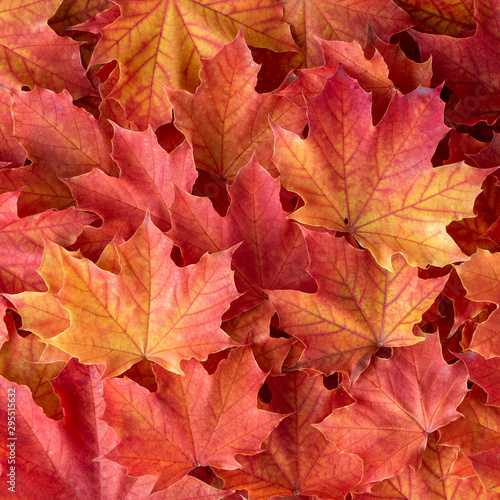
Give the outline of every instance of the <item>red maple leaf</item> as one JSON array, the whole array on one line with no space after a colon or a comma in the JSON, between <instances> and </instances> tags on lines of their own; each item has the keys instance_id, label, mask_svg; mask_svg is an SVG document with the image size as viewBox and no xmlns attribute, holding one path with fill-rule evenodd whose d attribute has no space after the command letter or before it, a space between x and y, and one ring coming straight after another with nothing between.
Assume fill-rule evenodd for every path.
<instances>
[{"instance_id":1,"label":"red maple leaf","mask_svg":"<svg viewBox=\"0 0 500 500\"><path fill-rule=\"evenodd\" d=\"M61 211L47 211L41 214L21 219L17 214L17 204L20 192L18 192L0 194L0 291L4 293L18 293L24 291L42 291L46 288L42 279L36 272L42 261L44 239L66 246L71 244L81 232L84 226L92 221L94 217L71 208Z\"/></svg>"},{"instance_id":2,"label":"red maple leaf","mask_svg":"<svg viewBox=\"0 0 500 500\"><path fill-rule=\"evenodd\" d=\"M183 361L181 366L185 376L174 374L155 367L155 374L158 381L158 392L153 394L127 379L110 379L105 381L104 397L106 402L106 411L103 418L118 434L120 442L106 457L125 466L132 475L153 474L159 478L153 489L161 490L177 482L195 467L212 466L228 469L236 469L241 466L235 459L236 454L254 454L260 451L260 445L276 425L283 419L284 415L270 413L256 408L257 393L265 378L265 374L258 368L249 348L239 348L231 352L227 360L222 361L215 374L209 376L197 360ZM232 379L232 384L226 385L228 379Z\"/></svg>"},{"instance_id":3,"label":"red maple leaf","mask_svg":"<svg viewBox=\"0 0 500 500\"><path fill-rule=\"evenodd\" d=\"M339 453L334 444L329 442L311 425L319 422L336 408L348 404L349 398L340 388L329 392L323 384L323 377L308 377L307 374L296 371L285 377L268 377L267 382L273 394L270 410L290 413L269 436L264 443L266 451L251 457L237 457L242 466L241 470L227 471L215 471L224 481L226 488L247 488L250 500L265 499L275 496L294 495L316 495L322 498L341 498L356 485L362 476L361 460L354 455Z\"/></svg>"},{"instance_id":4,"label":"red maple leaf","mask_svg":"<svg viewBox=\"0 0 500 500\"><path fill-rule=\"evenodd\" d=\"M33 402L29 389L0 377L0 388L2 423L2 433L8 437L7 420L7 401L13 401L9 395L15 394L16 419L15 424L16 488L27 497L37 499L50 498L118 498L128 494L147 495L151 489L151 478L134 479L126 475L126 470L113 462L94 460L113 448L116 443L116 436L106 424L99 420L104 410L104 402L102 398L102 386L97 368L79 365L74 359L52 383L64 409L64 418L56 422L45 416L40 408ZM13 440L1 444L1 461L4 472L9 466L7 460L12 447L5 446ZM5 498L9 493L6 481L1 481L0 492Z\"/></svg>"},{"instance_id":5,"label":"red maple leaf","mask_svg":"<svg viewBox=\"0 0 500 500\"><path fill-rule=\"evenodd\" d=\"M448 117L457 123L474 124L483 119L492 125L498 118L500 98L500 51L498 42L500 17L500 5L494 0L475 0L475 20L477 24L477 30L473 37L462 39L447 37L440 37L412 31L412 35L418 42L422 56L426 60L431 53L433 62L433 83L439 83L445 80L447 86L456 93L461 100L459 104Z\"/></svg>"},{"instance_id":6,"label":"red maple leaf","mask_svg":"<svg viewBox=\"0 0 500 500\"><path fill-rule=\"evenodd\" d=\"M232 259L232 266L235 271L235 283L240 292L250 291L246 296L241 298L239 308L248 309L263 300L263 289L298 289L312 292L315 288L315 282L306 271L308 257L305 242L298 225L287 219L287 213L282 209L279 197L280 185L278 179L274 179L259 165L254 156L249 163L240 170L234 182L229 189L231 204L225 217L219 217L207 199L192 196L177 188L175 199L170 209L173 227L169 235L181 249L185 264L197 262L206 251L212 253L227 249L241 242Z\"/></svg>"},{"instance_id":7,"label":"red maple leaf","mask_svg":"<svg viewBox=\"0 0 500 500\"><path fill-rule=\"evenodd\" d=\"M163 231L169 230L171 226L168 209L174 198L173 181L181 189L191 191L197 175L191 148L185 142L169 154L160 146L154 133L150 128L143 132L128 131L114 125L113 150L112 156L119 166L120 172L119 178L111 177L98 168L87 174L64 179L77 203L79 209L96 212L104 221L100 228L88 228L77 242L88 257L98 257L120 228L123 239L129 239L141 224L148 210L154 224Z\"/></svg>"},{"instance_id":8,"label":"red maple leaf","mask_svg":"<svg viewBox=\"0 0 500 500\"><path fill-rule=\"evenodd\" d=\"M415 471L419 469L429 434L462 416L455 410L466 393L467 370L461 362L450 366L443 361L438 335L428 336L424 342L396 350L390 360L376 358L348 392L357 402L346 408L337 409L320 424L315 426L342 451L356 454L362 458L364 465L363 483L375 482L398 473L410 464Z\"/></svg>"},{"instance_id":9,"label":"red maple leaf","mask_svg":"<svg viewBox=\"0 0 500 500\"><path fill-rule=\"evenodd\" d=\"M235 40L220 50L213 58L203 60L200 75L201 83L194 95L180 91L167 90L167 94L175 109L175 124L184 134L194 150L194 156L197 167L216 174L224 180L233 181L239 169L249 162L254 152L259 163L268 170L277 172L271 160L273 152L273 136L269 123L268 116L288 130L301 133L307 122L304 110L295 106L287 99L277 94L259 94L254 90L257 80L258 66L253 62L250 51L246 45L242 33Z\"/></svg>"},{"instance_id":10,"label":"red maple leaf","mask_svg":"<svg viewBox=\"0 0 500 500\"><path fill-rule=\"evenodd\" d=\"M75 203L67 186L61 181L59 177L70 177L83 174L97 168L111 175L117 175L116 164L110 156L111 146L108 136L98 121L88 112L73 105L71 97L67 91L57 94L47 90L37 88L31 92L13 92L12 114L14 121L14 135L26 151L31 164L17 169L5 169L0 171L0 189L5 192L23 188L20 198L20 214L24 216L40 212L52 208L63 209Z\"/></svg>"},{"instance_id":11,"label":"red maple leaf","mask_svg":"<svg viewBox=\"0 0 500 500\"><path fill-rule=\"evenodd\" d=\"M80 59L79 44L70 38L57 36L49 27L47 21L57 8L60 0L20 0L12 4L3 4L0 8L0 31L3 35L0 53L0 76L2 84L18 89L25 85L32 87L37 86L59 92L66 89L76 98L95 92L84 74L84 70Z\"/></svg>"},{"instance_id":12,"label":"red maple leaf","mask_svg":"<svg viewBox=\"0 0 500 500\"><path fill-rule=\"evenodd\" d=\"M207 500L423 499L492 500L500 494L500 342L500 193L497 170L500 164L500 13L497 0L72 0L8 0L0 5L0 497L45 498Z\"/></svg>"}]
</instances>

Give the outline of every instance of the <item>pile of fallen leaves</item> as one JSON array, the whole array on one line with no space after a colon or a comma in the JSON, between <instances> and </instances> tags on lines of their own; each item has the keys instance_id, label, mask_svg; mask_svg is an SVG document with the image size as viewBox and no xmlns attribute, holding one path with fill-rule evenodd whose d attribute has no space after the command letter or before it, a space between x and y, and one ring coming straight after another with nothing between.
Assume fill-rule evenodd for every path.
<instances>
[{"instance_id":1,"label":"pile of fallen leaves","mask_svg":"<svg viewBox=\"0 0 500 500\"><path fill-rule=\"evenodd\" d=\"M500 492L500 107L500 5L497 0L231 0L3 0L0 6L0 467L0 497L30 499L340 499L495 499Z\"/></svg>"}]
</instances>

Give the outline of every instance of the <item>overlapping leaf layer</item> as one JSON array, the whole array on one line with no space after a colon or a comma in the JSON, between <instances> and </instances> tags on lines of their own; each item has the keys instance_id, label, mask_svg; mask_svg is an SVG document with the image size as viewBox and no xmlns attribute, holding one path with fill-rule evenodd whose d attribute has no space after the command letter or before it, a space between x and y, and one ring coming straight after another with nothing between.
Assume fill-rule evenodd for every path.
<instances>
[{"instance_id":1,"label":"overlapping leaf layer","mask_svg":"<svg viewBox=\"0 0 500 500\"><path fill-rule=\"evenodd\" d=\"M495 499L500 495L500 173L500 4L495 0L219 0L12 0L0 6L0 497L31 499L250 499Z\"/></svg>"}]
</instances>

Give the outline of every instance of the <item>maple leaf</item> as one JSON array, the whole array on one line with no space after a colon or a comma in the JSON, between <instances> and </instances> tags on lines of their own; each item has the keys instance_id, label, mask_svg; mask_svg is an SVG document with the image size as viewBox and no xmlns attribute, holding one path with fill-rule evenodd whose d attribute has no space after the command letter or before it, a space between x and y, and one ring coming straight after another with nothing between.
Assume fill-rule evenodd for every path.
<instances>
[{"instance_id":1,"label":"maple leaf","mask_svg":"<svg viewBox=\"0 0 500 500\"><path fill-rule=\"evenodd\" d=\"M443 361L438 335L430 335L424 342L395 350L392 358L388 360L375 358L348 392L357 402L346 408L337 409L321 423L315 426L342 451L360 456L364 464L363 484L378 481L398 473L408 464L418 471L429 434L461 416L455 409L466 394L467 369L461 362L450 366Z\"/></svg>"},{"instance_id":2,"label":"maple leaf","mask_svg":"<svg viewBox=\"0 0 500 500\"><path fill-rule=\"evenodd\" d=\"M6 164L5 166L14 167L18 167L23 166L26 158L26 153L17 140L12 137L13 133L13 122L11 112L12 98L8 91L0 87L0 161Z\"/></svg>"},{"instance_id":3,"label":"maple leaf","mask_svg":"<svg viewBox=\"0 0 500 500\"><path fill-rule=\"evenodd\" d=\"M453 470L457 463L458 449L454 447L442 446L437 443L437 432L429 435L427 446L422 457L422 465L416 472L408 467L397 476L385 480L373 486L370 493L355 496L361 500L378 498L383 500L397 498L405 499L414 498L441 498L449 500L492 500L498 496L492 492L485 493L480 482L476 476L457 477Z\"/></svg>"},{"instance_id":4,"label":"maple leaf","mask_svg":"<svg viewBox=\"0 0 500 500\"><path fill-rule=\"evenodd\" d=\"M473 211L478 215L473 218L465 218L459 221L454 221L447 227L447 231L457 243L465 254L471 255L477 251L478 246L484 247L484 239L488 237L491 233L489 231L500 216L500 184L496 175L492 174L485 179L483 186L483 190L476 199Z\"/></svg>"},{"instance_id":5,"label":"maple leaf","mask_svg":"<svg viewBox=\"0 0 500 500\"><path fill-rule=\"evenodd\" d=\"M42 354L46 347L35 334L24 338L20 337L17 333L12 315L10 313L5 320L9 331L9 341L5 343L0 351L0 375L11 381L28 386L32 394L34 402L43 409L46 416L55 420L62 418L62 411L59 399L54 392L48 380L55 378L65 366L66 362L39 363Z\"/></svg>"},{"instance_id":6,"label":"maple leaf","mask_svg":"<svg viewBox=\"0 0 500 500\"><path fill-rule=\"evenodd\" d=\"M500 488L498 482L500 475L500 446L497 447L482 453L474 455L468 457L475 471L485 490L489 492L491 496L497 498L500 492Z\"/></svg>"},{"instance_id":7,"label":"maple leaf","mask_svg":"<svg viewBox=\"0 0 500 500\"><path fill-rule=\"evenodd\" d=\"M412 60L407 58L399 43L394 45L386 43L377 36L369 26L366 43L364 50L365 56L370 58L375 48L382 56L389 70L389 79L393 82L394 86L404 94L410 93L421 85L424 87L430 87L432 75L432 61L430 59L422 63L418 63Z\"/></svg>"},{"instance_id":8,"label":"maple leaf","mask_svg":"<svg viewBox=\"0 0 500 500\"><path fill-rule=\"evenodd\" d=\"M30 92L13 92L13 101L12 110L14 121L14 135L27 152L32 164L21 169L11 169L1 172L3 176L0 181L0 185L6 185L6 190L15 190L27 185L20 198L21 213L25 215L41 212L50 208L63 209L74 203L68 188L59 178L76 176L88 172L94 168L98 168L111 175L117 175L116 165L110 156L111 146L109 139L95 118L87 111L75 107L68 92L64 91L59 95L47 90L38 88Z\"/></svg>"},{"instance_id":9,"label":"maple leaf","mask_svg":"<svg viewBox=\"0 0 500 500\"><path fill-rule=\"evenodd\" d=\"M9 393L16 390L16 493L23 498L188 499L313 500L317 498L494 499L500 491L500 406L498 402L500 235L497 168L500 164L498 26L500 12L494 0L474 0L287 0L180 0L33 0L13 0L1 6L0 91L0 416L7 437ZM0 468L4 479L11 450L0 442ZM10 494L6 480L0 486L0 498Z\"/></svg>"},{"instance_id":10,"label":"maple leaf","mask_svg":"<svg viewBox=\"0 0 500 500\"><path fill-rule=\"evenodd\" d=\"M391 1L387 0L372 1L368 0L316 0L305 2L298 0L290 0L285 3L284 19L291 25L292 33L299 46L304 52L304 67L320 66L322 62L321 50L314 39L315 36L328 40L339 40L348 42L357 41L361 44L365 43L367 27L369 23L377 35L384 40L388 40L392 34L411 27L415 24L405 12Z\"/></svg>"},{"instance_id":11,"label":"maple leaf","mask_svg":"<svg viewBox=\"0 0 500 500\"><path fill-rule=\"evenodd\" d=\"M16 393L16 487L26 497L35 499L52 498L81 498L86 499L123 497L129 492L144 496L148 494L152 486L149 478L134 479L125 475L125 470L118 465L108 461L99 462L93 460L111 450L116 443L116 437L106 424L98 419L103 413L102 385L96 367L84 367L73 360L52 383L60 399L65 412L62 420L56 422L46 417L32 399L28 388L0 378L2 409L2 432L7 436L7 408L8 394ZM1 463L6 471L9 450L4 442L1 446ZM5 497L9 494L6 481L2 481L0 492Z\"/></svg>"},{"instance_id":12,"label":"maple leaf","mask_svg":"<svg viewBox=\"0 0 500 500\"><path fill-rule=\"evenodd\" d=\"M283 127L300 134L307 122L304 110L297 107L284 97L273 93L259 94L255 91L258 69L240 32L234 41L224 47L211 59L204 59L200 73L201 84L194 95L180 91L167 90L167 95L175 110L175 125L186 137L193 148L195 161L198 168L214 173L225 180L233 181L239 169L249 162L255 150L258 162L268 170L278 174L271 160L273 152L273 136L269 125L268 116Z\"/></svg>"},{"instance_id":13,"label":"maple leaf","mask_svg":"<svg viewBox=\"0 0 500 500\"><path fill-rule=\"evenodd\" d=\"M308 257L304 239L298 225L286 219L287 213L282 209L279 198L280 184L278 179L274 179L261 167L253 155L250 162L239 171L230 189L231 204L225 217L220 217L211 206L209 200L192 196L180 189L176 189L175 199L170 209L172 220L172 230L169 235L176 245L180 246L185 264L197 262L206 251L212 253L229 248L238 243L243 242L234 253L232 265L235 270L235 281L238 291L244 292L250 289L250 293L243 297L245 310L261 302L263 295L262 289L286 289L290 288L311 291L315 289L315 282L306 272Z\"/></svg>"},{"instance_id":14,"label":"maple leaf","mask_svg":"<svg viewBox=\"0 0 500 500\"><path fill-rule=\"evenodd\" d=\"M267 499L273 496L296 495L316 495L322 498L342 498L358 483L362 476L362 464L360 459L354 455L339 453L335 446L324 438L320 432L311 426L328 416L334 409L345 405L345 398L341 389L329 391L323 386L323 377L310 377L302 372L291 372L285 377L271 377L266 380L273 394L270 410L290 413L269 436L264 443L265 452L249 457L237 457L242 466L240 470L230 471L216 470L217 475L223 479L226 488L244 488L248 490L250 500Z\"/></svg>"},{"instance_id":15,"label":"maple leaf","mask_svg":"<svg viewBox=\"0 0 500 500\"><path fill-rule=\"evenodd\" d=\"M180 360L192 357L203 360L208 354L234 345L220 328L221 316L232 300L238 297L230 269L231 250L205 257L196 265L180 269L169 258L173 243L146 218L132 238L116 248L122 271L117 275L101 269L87 259L74 258L62 249L52 246L55 257L48 253L44 255L44 265L65 278L57 288L53 297L69 312L72 319L70 327L62 333L45 341L77 357L84 363L102 363L106 365L105 377L117 376L145 357L176 373L181 373L179 366Z\"/></svg>"},{"instance_id":16,"label":"maple leaf","mask_svg":"<svg viewBox=\"0 0 500 500\"><path fill-rule=\"evenodd\" d=\"M488 405L500 406L500 357L485 359L482 355L472 352L454 354L466 364L469 374L469 378L484 389L488 395L487 402Z\"/></svg>"},{"instance_id":17,"label":"maple leaf","mask_svg":"<svg viewBox=\"0 0 500 500\"><path fill-rule=\"evenodd\" d=\"M105 9L110 8L113 4L108 0L63 0L58 7L57 10L49 20L49 25L58 35L63 36L67 34L66 29L73 26L80 24L96 16Z\"/></svg>"},{"instance_id":18,"label":"maple leaf","mask_svg":"<svg viewBox=\"0 0 500 500\"><path fill-rule=\"evenodd\" d=\"M329 235L304 230L311 260L308 271L317 281L319 288L315 295L296 291L266 291L279 316L281 329L299 339L306 345L306 349L296 368L310 368L329 375L335 371L345 371L355 380L368 364L371 356L380 346L391 347L408 346L424 340L412 334L413 325L419 322L422 315L431 305L445 284L446 277L430 280L419 280L415 269L406 264L401 256L393 258L394 274L379 267L367 250L361 251L352 247L344 239L334 238Z\"/></svg>"},{"instance_id":19,"label":"maple leaf","mask_svg":"<svg viewBox=\"0 0 500 500\"><path fill-rule=\"evenodd\" d=\"M388 77L388 68L382 56L376 51L370 59L366 58L361 45L357 42L348 43L337 41L328 41L317 39L321 47L325 63L322 67L302 70L300 76L287 87L278 93L291 99L299 106L305 106L303 95L311 96L316 95L322 91L328 79L336 74L340 64L349 77L356 79L361 87L367 92L372 92L372 112L375 124L380 121L395 91L393 82Z\"/></svg>"},{"instance_id":20,"label":"maple leaf","mask_svg":"<svg viewBox=\"0 0 500 500\"><path fill-rule=\"evenodd\" d=\"M98 121L89 113L73 105L71 97L67 91L56 94L49 90L38 88L30 92L12 92L13 99L12 110L14 122L14 135L26 150L30 160L42 166L47 170L54 169L60 177L69 177L82 174L96 167L109 174L117 173L116 166L110 156L111 146L107 137L100 127ZM44 140L40 141L42 135Z\"/></svg>"},{"instance_id":21,"label":"maple leaf","mask_svg":"<svg viewBox=\"0 0 500 500\"><path fill-rule=\"evenodd\" d=\"M500 254L492 254L485 250L480 249L471 258L468 262L456 267L459 276L467 292L467 298L474 301L485 301L494 303L500 306ZM477 328L469 348L487 358L500 355L500 345L498 337L498 330L500 322L500 310L497 308L484 324L480 324Z\"/></svg>"},{"instance_id":22,"label":"maple leaf","mask_svg":"<svg viewBox=\"0 0 500 500\"><path fill-rule=\"evenodd\" d=\"M206 0L191 0L178 4L164 0L150 0L139 3L129 0L116 0L122 12L118 20L104 28L90 65L98 64L117 59L121 67L120 80L109 96L118 100L125 108L128 118L143 130L149 124L155 128L165 122L170 121L171 109L160 84L176 89L194 91L198 83L198 73L201 67L200 57L211 57L227 43L231 42L241 25L249 44L280 51L296 49L288 27L282 20L282 6L272 0L253 0L245 2L220 2L215 4Z\"/></svg>"},{"instance_id":23,"label":"maple leaf","mask_svg":"<svg viewBox=\"0 0 500 500\"><path fill-rule=\"evenodd\" d=\"M154 500L216 500L225 499L228 493L228 491L219 490L189 475L187 475L166 490L159 491L148 496L148 498Z\"/></svg>"},{"instance_id":24,"label":"maple leaf","mask_svg":"<svg viewBox=\"0 0 500 500\"><path fill-rule=\"evenodd\" d=\"M13 3L3 4L0 8L0 31L3 35L0 53L0 77L3 85L19 89L24 85L44 87L57 92L67 89L74 98L96 93L85 76L85 72L80 60L79 44L72 39L59 37L48 27L47 20L58 6L61 0L17 0Z\"/></svg>"},{"instance_id":25,"label":"maple leaf","mask_svg":"<svg viewBox=\"0 0 500 500\"><path fill-rule=\"evenodd\" d=\"M43 238L64 246L72 244L85 225L93 221L94 217L72 208L61 211L47 211L38 215L22 219L17 216L17 203L20 192L18 191L13 193L5 193L0 195L0 292L9 293L17 293L25 291L42 291L46 289L43 279L36 272L41 263L43 251Z\"/></svg>"},{"instance_id":26,"label":"maple leaf","mask_svg":"<svg viewBox=\"0 0 500 500\"><path fill-rule=\"evenodd\" d=\"M477 24L477 30L474 36L464 39L456 39L448 37L438 37L412 31L411 35L418 42L423 60L432 54L434 78L433 82L438 83L446 79L446 85L462 100L448 117L455 122L473 125L479 121L484 120L491 124L497 119L499 111L500 93L500 51L498 41L499 36L500 6L495 0L474 0L475 12L474 18Z\"/></svg>"},{"instance_id":27,"label":"maple leaf","mask_svg":"<svg viewBox=\"0 0 500 500\"><path fill-rule=\"evenodd\" d=\"M222 327L225 332L236 342L250 347L258 364L260 369L277 376L282 374L281 370L283 362L295 340L286 338L274 338L270 336L269 330L272 316L275 312L269 301L264 301L253 308L229 320L223 322Z\"/></svg>"},{"instance_id":28,"label":"maple leaf","mask_svg":"<svg viewBox=\"0 0 500 500\"><path fill-rule=\"evenodd\" d=\"M460 37L464 31L474 30L476 26L473 19L473 0L454 0L451 2L448 0L395 0L393 1L411 15L413 19L432 33L436 34Z\"/></svg>"},{"instance_id":29,"label":"maple leaf","mask_svg":"<svg viewBox=\"0 0 500 500\"><path fill-rule=\"evenodd\" d=\"M463 414L462 418L448 424L440 430L441 437L440 444L447 445L459 446L466 456L474 455L488 451L500 445L500 408L493 406L488 406L484 404L486 399L482 390L474 386L468 395L463 401L457 409Z\"/></svg>"},{"instance_id":30,"label":"maple leaf","mask_svg":"<svg viewBox=\"0 0 500 500\"><path fill-rule=\"evenodd\" d=\"M103 171L96 169L89 173L63 180L71 189L73 197L77 200L79 209L95 212L105 221L100 229L90 228L86 231L86 240L92 240L92 233L98 233L101 252L121 227L123 238L129 239L141 224L148 210L153 223L162 231L168 231L170 227L170 218L168 208L174 199L173 180L182 190L191 191L197 175L191 149L186 142L169 154L160 146L153 131L149 128L143 132L133 132L114 125L113 150L112 156L120 168L120 178L107 176Z\"/></svg>"},{"instance_id":31,"label":"maple leaf","mask_svg":"<svg viewBox=\"0 0 500 500\"><path fill-rule=\"evenodd\" d=\"M228 469L240 468L239 463L234 458L236 454L254 454L260 451L260 444L285 416L256 409L257 393L266 376L257 366L249 348L241 348L231 351L227 360L221 362L215 374L209 376L199 362L193 359L181 362L185 376L170 373L160 368L154 368L159 390L153 394L127 379L109 379L104 382L104 394L106 409L103 419L115 430L119 437L119 445L104 457L124 465L131 475L153 474L159 478L153 490L161 490L177 482L195 467L212 466Z\"/></svg>"},{"instance_id":32,"label":"maple leaf","mask_svg":"<svg viewBox=\"0 0 500 500\"><path fill-rule=\"evenodd\" d=\"M23 321L23 329L34 333L40 337L49 338L58 335L67 329L71 323L68 311L62 307L56 299L51 294L44 294L37 292L24 292L13 295L9 294L4 294L15 306Z\"/></svg>"},{"instance_id":33,"label":"maple leaf","mask_svg":"<svg viewBox=\"0 0 500 500\"><path fill-rule=\"evenodd\" d=\"M369 249L382 267L391 270L391 256L398 252L402 253L410 265L425 267L430 264L440 267L466 258L445 230L445 226L453 220L473 216L472 202L479 193L481 183L491 170L477 170L460 163L432 169L429 158L446 129L441 120L443 105L439 98L439 89L419 89L405 96L395 95L381 122L375 127L371 124L370 97L340 69L329 79L323 91L317 97L306 97L310 127L308 138L304 140L274 124L275 152L273 159L282 174L282 182L285 188L299 194L306 204L289 217L302 223L351 233L362 246Z\"/></svg>"}]
</instances>

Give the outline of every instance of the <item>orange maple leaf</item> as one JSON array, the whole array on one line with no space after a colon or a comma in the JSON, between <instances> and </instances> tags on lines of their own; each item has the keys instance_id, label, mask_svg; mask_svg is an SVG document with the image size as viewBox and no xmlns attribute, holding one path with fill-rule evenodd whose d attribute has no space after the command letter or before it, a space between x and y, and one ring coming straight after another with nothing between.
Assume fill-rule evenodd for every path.
<instances>
[{"instance_id":1,"label":"orange maple leaf","mask_svg":"<svg viewBox=\"0 0 500 500\"><path fill-rule=\"evenodd\" d=\"M440 266L467 259L444 229L453 220L473 216L472 207L474 198L479 194L482 181L492 170L478 170L459 163L432 169L430 158L440 139L447 131L442 121L443 104L439 97L439 89L420 88L405 96L396 94L381 122L374 127L371 121L371 97L340 69L329 81L319 96L306 98L310 125L310 132L306 140L273 124L276 141L273 160L281 172L283 187L302 196L306 204L289 217L302 223L352 233L362 246L368 248L382 267L391 269L391 256L396 253L402 253L410 265L424 267L430 264Z\"/></svg>"},{"instance_id":2,"label":"orange maple leaf","mask_svg":"<svg viewBox=\"0 0 500 500\"><path fill-rule=\"evenodd\" d=\"M211 2L207 0L189 0L178 3L165 0L150 0L139 2L128 0L117 0L122 15L112 24L104 28L90 65L104 63L116 59L121 65L120 80L109 96L118 100L125 108L128 118L143 130L149 124L155 128L171 119L171 107L161 87L161 83L173 89L185 89L193 92L198 84L198 73L201 66L200 57L212 57L226 43L230 43L242 25L249 44L278 51L297 50L288 26L282 19L282 5L274 0L256 0Z\"/></svg>"},{"instance_id":3,"label":"orange maple leaf","mask_svg":"<svg viewBox=\"0 0 500 500\"><path fill-rule=\"evenodd\" d=\"M193 357L204 359L211 353L235 344L220 328L221 317L231 301L239 296L234 285L233 274L230 268L231 250L204 257L197 265L178 269L170 258L173 243L155 227L148 217L129 241L115 247L122 268L118 276L103 270L88 260L73 257L63 249L50 245L44 256L44 267L56 274L55 287L50 287L54 297L70 314L72 321L70 327L62 333L45 341L80 359L84 363L102 363L106 365L105 377L117 376L142 359L147 358L176 373L182 373L179 366L181 360Z\"/></svg>"},{"instance_id":4,"label":"orange maple leaf","mask_svg":"<svg viewBox=\"0 0 500 500\"><path fill-rule=\"evenodd\" d=\"M322 62L321 49L313 37L318 37L328 40L339 40L348 42L357 41L361 44L365 43L367 30L369 24L378 36L386 41L395 33L411 27L416 24L407 13L390 0L313 0L309 1L295 0L290 0L285 3L285 19L291 26L292 33L299 46L304 52L304 61L302 65L306 67L320 66Z\"/></svg>"},{"instance_id":5,"label":"orange maple leaf","mask_svg":"<svg viewBox=\"0 0 500 500\"><path fill-rule=\"evenodd\" d=\"M343 239L334 238L329 235L305 231L311 262L308 271L318 282L319 289L314 295L293 290L267 291L270 300L278 313L281 330L301 340L307 348L296 367L316 370L328 375L336 371L348 372L354 382L367 365L373 353L381 346L396 347L413 345L424 340L412 333L414 324L419 322L423 313L429 308L444 286L446 277L429 280L418 280L416 269L408 265L400 255L393 260L395 274L379 267L367 250L361 251L354 248Z\"/></svg>"}]
</instances>

